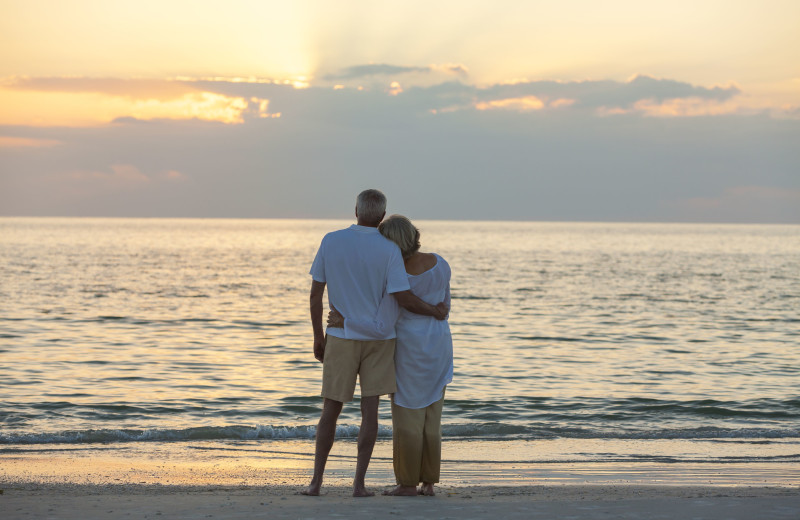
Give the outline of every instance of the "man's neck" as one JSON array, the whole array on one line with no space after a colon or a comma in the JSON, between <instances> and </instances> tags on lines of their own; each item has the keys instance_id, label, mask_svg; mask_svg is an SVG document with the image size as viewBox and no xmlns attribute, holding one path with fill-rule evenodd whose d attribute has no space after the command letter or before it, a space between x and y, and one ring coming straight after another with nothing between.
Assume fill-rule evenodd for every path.
<instances>
[{"instance_id":1,"label":"man's neck","mask_svg":"<svg viewBox=\"0 0 800 520\"><path fill-rule=\"evenodd\" d=\"M357 225L365 227L369 227L376 228L378 227L379 223L372 223L363 221L359 219L357 222Z\"/></svg>"}]
</instances>

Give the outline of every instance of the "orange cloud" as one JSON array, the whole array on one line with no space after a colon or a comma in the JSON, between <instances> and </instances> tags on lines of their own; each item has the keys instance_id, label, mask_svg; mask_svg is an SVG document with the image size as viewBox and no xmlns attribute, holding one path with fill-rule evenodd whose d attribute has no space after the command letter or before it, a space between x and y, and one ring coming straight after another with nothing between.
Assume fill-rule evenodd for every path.
<instances>
[{"instance_id":1,"label":"orange cloud","mask_svg":"<svg viewBox=\"0 0 800 520\"><path fill-rule=\"evenodd\" d=\"M118 118L129 117L146 120L157 119L195 119L232 124L243 122L243 114L248 108L248 101L244 98L203 91L186 92L177 97L165 98L136 98L98 93L18 91L0 89L0 124L35 126L93 126L108 123Z\"/></svg>"},{"instance_id":2,"label":"orange cloud","mask_svg":"<svg viewBox=\"0 0 800 520\"><path fill-rule=\"evenodd\" d=\"M540 110L545 107L545 103L542 100L535 96L526 96L522 97L486 101L476 103L475 108L479 110L508 109L523 111Z\"/></svg>"},{"instance_id":3,"label":"orange cloud","mask_svg":"<svg viewBox=\"0 0 800 520\"><path fill-rule=\"evenodd\" d=\"M488 110L499 109L514 110L523 112L528 111L535 111L550 108L556 109L573 105L576 101L575 99L563 98L558 98L549 102L547 98L531 95L517 97L498 99L494 100L477 102L474 107L478 110Z\"/></svg>"},{"instance_id":4,"label":"orange cloud","mask_svg":"<svg viewBox=\"0 0 800 520\"><path fill-rule=\"evenodd\" d=\"M388 91L389 95L393 96L397 96L399 94L403 92L403 89L399 82L395 81L391 82L390 87Z\"/></svg>"},{"instance_id":5,"label":"orange cloud","mask_svg":"<svg viewBox=\"0 0 800 520\"><path fill-rule=\"evenodd\" d=\"M573 105L577 100L564 98L559 98L549 103L549 107L556 108L567 107Z\"/></svg>"},{"instance_id":6,"label":"orange cloud","mask_svg":"<svg viewBox=\"0 0 800 520\"><path fill-rule=\"evenodd\" d=\"M251 97L250 101L253 105L253 109L251 113L256 114L260 118L277 118L281 117L281 112L273 113L269 113L269 99L264 99L255 97Z\"/></svg>"},{"instance_id":7,"label":"orange cloud","mask_svg":"<svg viewBox=\"0 0 800 520\"><path fill-rule=\"evenodd\" d=\"M659 103L653 100L641 100L635 103L633 107L634 111L640 112L647 116L660 117L686 117L716 115L720 115L736 113L740 113L744 110L739 102L729 101L722 102L711 99L704 99L693 97L688 98L683 98L669 99Z\"/></svg>"},{"instance_id":8,"label":"orange cloud","mask_svg":"<svg viewBox=\"0 0 800 520\"><path fill-rule=\"evenodd\" d=\"M164 101L153 99L137 100L129 104L126 115L139 119L197 119L227 123L243 123L242 113L248 108L248 102L242 97L231 97L220 94L208 92L185 93L181 98Z\"/></svg>"},{"instance_id":9,"label":"orange cloud","mask_svg":"<svg viewBox=\"0 0 800 520\"><path fill-rule=\"evenodd\" d=\"M196 119L230 124L243 123L245 113L254 113L261 117L278 117L266 111L268 100L254 99L255 111L246 98L215 92L199 79L159 80L104 78L71 78L67 77L41 78L11 77L0 81L0 124L35 126L90 126L107 123L119 118L127 117L145 120L158 119ZM302 88L308 85L298 81L292 81L293 88ZM230 83L245 82L246 78L232 78ZM262 80L253 79L253 83L266 83Z\"/></svg>"}]
</instances>

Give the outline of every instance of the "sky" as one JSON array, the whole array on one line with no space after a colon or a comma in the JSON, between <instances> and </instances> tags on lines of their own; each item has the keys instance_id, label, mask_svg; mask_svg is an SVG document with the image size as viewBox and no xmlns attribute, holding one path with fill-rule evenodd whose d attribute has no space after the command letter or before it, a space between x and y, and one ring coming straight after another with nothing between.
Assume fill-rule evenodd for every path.
<instances>
[{"instance_id":1,"label":"sky","mask_svg":"<svg viewBox=\"0 0 800 520\"><path fill-rule=\"evenodd\" d=\"M350 218L358 191L379 188L389 197L388 211L419 219L774 223L800 223L800 2L794 0L550 1L214 1L0 0L0 216Z\"/></svg>"}]
</instances>

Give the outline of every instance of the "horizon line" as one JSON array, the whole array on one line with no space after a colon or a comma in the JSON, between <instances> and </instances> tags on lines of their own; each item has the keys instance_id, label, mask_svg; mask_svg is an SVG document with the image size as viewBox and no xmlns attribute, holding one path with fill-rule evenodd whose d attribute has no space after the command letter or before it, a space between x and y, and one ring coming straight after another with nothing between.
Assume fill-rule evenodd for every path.
<instances>
[{"instance_id":1,"label":"horizon line","mask_svg":"<svg viewBox=\"0 0 800 520\"><path fill-rule=\"evenodd\" d=\"M571 220L549 219L466 218L414 218L415 221L446 222L480 222L503 223L603 224L650 224L713 225L800 226L800 219L795 222L767 221L700 221L688 220L684 221L668 220ZM355 217L248 217L226 216L105 216L73 215L0 215L0 219L49 219L120 220L278 220L355 222Z\"/></svg>"}]
</instances>

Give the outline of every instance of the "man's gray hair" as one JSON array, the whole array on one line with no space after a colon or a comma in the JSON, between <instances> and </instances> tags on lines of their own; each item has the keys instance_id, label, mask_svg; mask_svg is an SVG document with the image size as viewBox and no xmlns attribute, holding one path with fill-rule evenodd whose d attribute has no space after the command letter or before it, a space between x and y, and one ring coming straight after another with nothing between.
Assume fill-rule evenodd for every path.
<instances>
[{"instance_id":1,"label":"man's gray hair","mask_svg":"<svg viewBox=\"0 0 800 520\"><path fill-rule=\"evenodd\" d=\"M392 215L379 224L378 229L382 235L397 244L401 251L403 258L406 259L410 257L420 249L420 232L411 222L407 217L400 215Z\"/></svg>"},{"instance_id":2,"label":"man's gray hair","mask_svg":"<svg viewBox=\"0 0 800 520\"><path fill-rule=\"evenodd\" d=\"M380 191L376 189L368 189L363 191L358 195L356 207L358 218L368 222L377 224L382 218L385 213L386 209L387 200L384 194Z\"/></svg>"}]
</instances>

